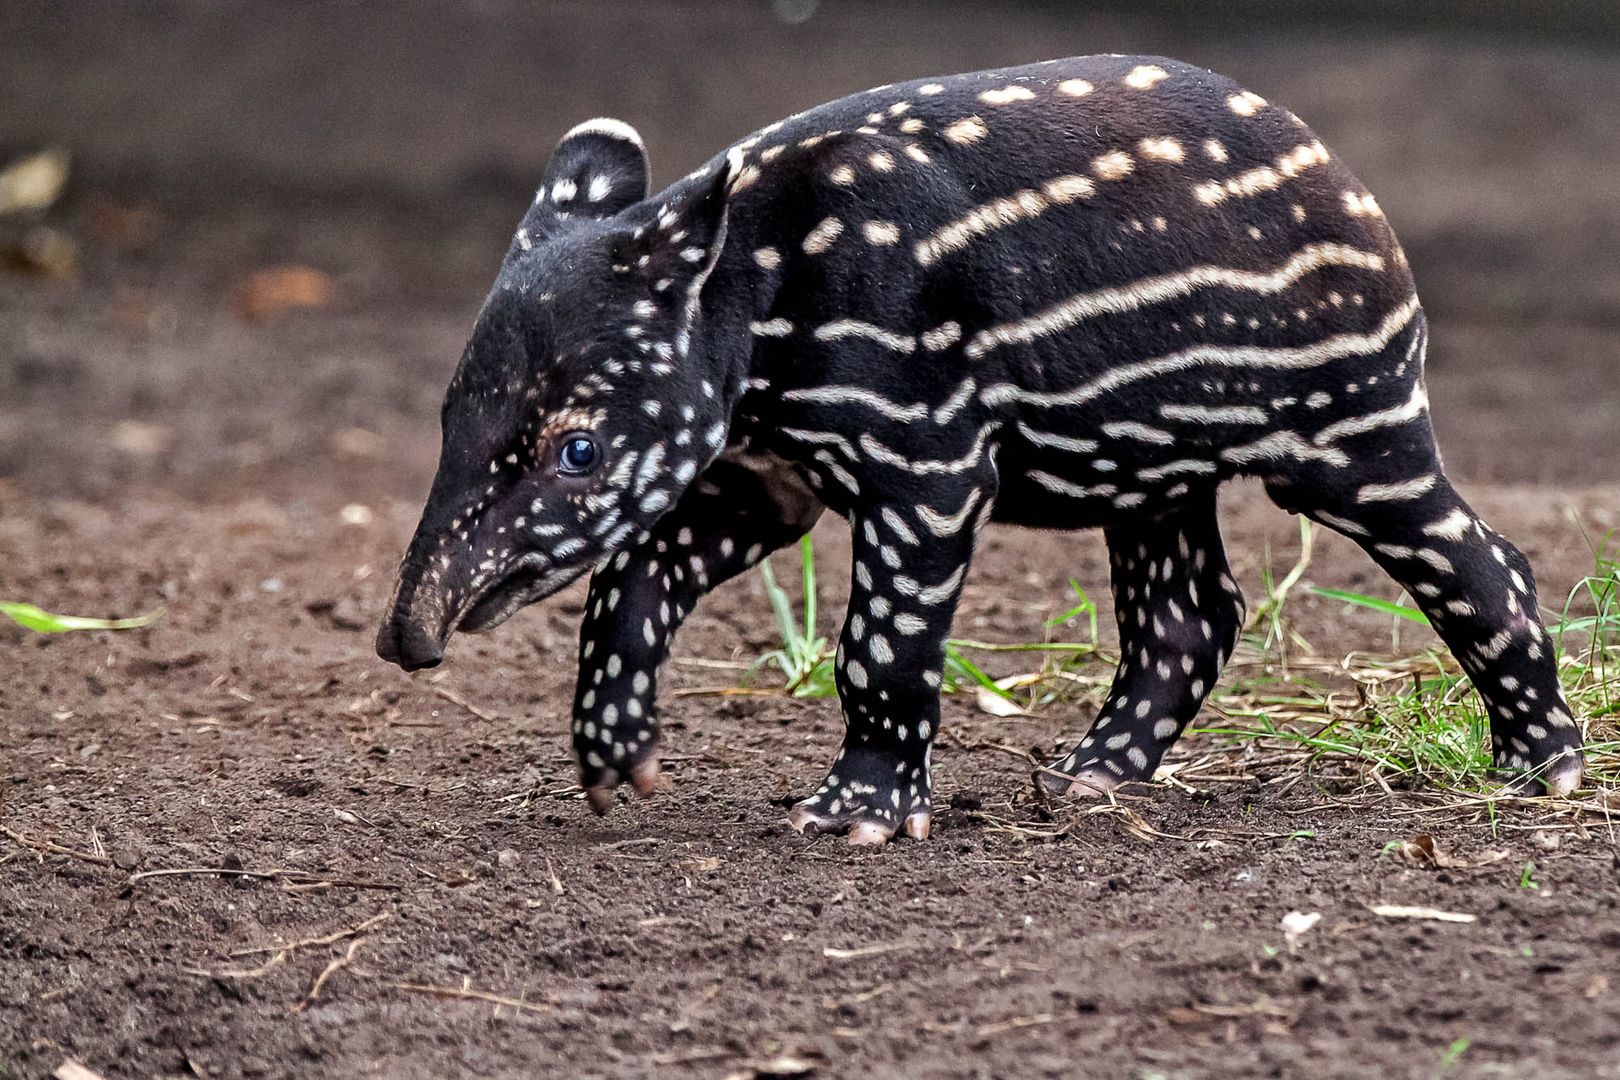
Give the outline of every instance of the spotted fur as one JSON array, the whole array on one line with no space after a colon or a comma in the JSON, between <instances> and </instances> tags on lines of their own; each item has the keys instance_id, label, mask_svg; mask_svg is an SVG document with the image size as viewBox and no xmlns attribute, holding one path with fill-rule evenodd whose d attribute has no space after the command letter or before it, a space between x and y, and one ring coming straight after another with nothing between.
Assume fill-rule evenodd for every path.
<instances>
[{"instance_id":1,"label":"spotted fur","mask_svg":"<svg viewBox=\"0 0 1620 1080\"><path fill-rule=\"evenodd\" d=\"M1580 732L1562 697L1525 558L1479 519L1446 481L1432 437L1422 375L1427 330L1404 255L1376 201L1295 115L1209 71L1158 58L1089 57L878 87L789 118L750 135L662 193L648 197L641 139L619 121L592 121L565 135L518 230L446 399L441 465L378 643L381 655L411 668L437 663L451 631L485 629L594 566L582 631L572 733L586 788L600 808L623 779L649 790L657 771L656 682L673 634L703 593L805 533L828 506L853 530L853 588L835 665L847 736L823 784L792 813L799 828L849 832L855 843L927 835L944 644L978 536L988 522L1106 530L1122 655L1114 686L1091 731L1045 774L1051 787L1084 794L1147 778L1213 686L1242 626L1243 601L1226 567L1215 516L1215 489L1232 476L1259 476L1278 503L1353 538L1417 599L1487 701L1497 764L1565 792L1581 778ZM564 469L581 440L601 453L585 474Z\"/></svg>"}]
</instances>

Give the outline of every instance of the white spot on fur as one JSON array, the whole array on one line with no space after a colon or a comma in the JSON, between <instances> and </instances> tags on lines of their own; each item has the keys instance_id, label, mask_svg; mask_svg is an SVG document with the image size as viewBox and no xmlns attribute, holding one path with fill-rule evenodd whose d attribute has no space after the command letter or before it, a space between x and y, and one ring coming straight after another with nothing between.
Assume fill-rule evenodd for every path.
<instances>
[{"instance_id":1,"label":"white spot on fur","mask_svg":"<svg viewBox=\"0 0 1620 1080\"><path fill-rule=\"evenodd\" d=\"M1134 163L1130 156L1122 151L1115 150L1095 158L1092 163L1092 170L1099 177L1105 180L1117 180L1128 176L1134 169Z\"/></svg>"},{"instance_id":2,"label":"white spot on fur","mask_svg":"<svg viewBox=\"0 0 1620 1080\"><path fill-rule=\"evenodd\" d=\"M1169 137L1147 138L1139 142L1138 149L1143 157L1155 160L1177 163L1184 161L1184 151L1179 141Z\"/></svg>"},{"instance_id":3,"label":"white spot on fur","mask_svg":"<svg viewBox=\"0 0 1620 1080\"><path fill-rule=\"evenodd\" d=\"M1247 117L1255 115L1259 110L1267 105L1266 100L1258 95L1250 91L1243 91L1227 98L1228 108L1236 115Z\"/></svg>"},{"instance_id":4,"label":"white spot on fur","mask_svg":"<svg viewBox=\"0 0 1620 1080\"><path fill-rule=\"evenodd\" d=\"M844 227L842 221L836 217L830 215L813 228L801 243L805 253L814 255L824 253L841 236Z\"/></svg>"},{"instance_id":5,"label":"white spot on fur","mask_svg":"<svg viewBox=\"0 0 1620 1080\"><path fill-rule=\"evenodd\" d=\"M1021 101L1032 100L1035 96L1034 92L1025 86L1015 84L1000 88L984 91L978 95L980 101L993 105L1003 105Z\"/></svg>"},{"instance_id":6,"label":"white spot on fur","mask_svg":"<svg viewBox=\"0 0 1620 1080\"><path fill-rule=\"evenodd\" d=\"M898 226L892 222L886 221L868 221L862 225L863 234L868 243L879 246L893 245L899 241L900 233Z\"/></svg>"},{"instance_id":7,"label":"white spot on fur","mask_svg":"<svg viewBox=\"0 0 1620 1080\"><path fill-rule=\"evenodd\" d=\"M944 136L948 141L961 145L970 145L979 141L988 135L988 128L978 116L970 116L952 123L944 131Z\"/></svg>"},{"instance_id":8,"label":"white spot on fur","mask_svg":"<svg viewBox=\"0 0 1620 1080\"><path fill-rule=\"evenodd\" d=\"M1127 87L1138 90L1149 90L1168 77L1168 73L1162 68L1155 65L1141 65L1134 68L1123 80Z\"/></svg>"}]
</instances>

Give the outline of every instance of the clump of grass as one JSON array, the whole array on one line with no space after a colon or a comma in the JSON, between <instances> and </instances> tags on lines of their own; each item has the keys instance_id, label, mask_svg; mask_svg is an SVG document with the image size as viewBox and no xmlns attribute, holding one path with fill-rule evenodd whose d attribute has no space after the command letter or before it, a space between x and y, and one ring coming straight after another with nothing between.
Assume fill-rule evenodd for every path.
<instances>
[{"instance_id":1,"label":"clump of grass","mask_svg":"<svg viewBox=\"0 0 1620 1080\"><path fill-rule=\"evenodd\" d=\"M1274 764L1298 769L1302 777L1328 767L1344 778L1388 788L1395 784L1485 793L1493 789L1489 718L1481 700L1441 641L1393 658L1353 654L1338 660L1318 655L1292 625L1287 604L1302 586L1316 596L1388 615L1394 625L1429 624L1422 612L1404 602L1305 584L1313 547L1313 525L1302 518L1300 556L1285 574L1275 576L1268 562L1261 575L1264 591L1243 637L1243 646L1205 710L1223 719L1195 726L1193 733L1218 739L1214 757L1253 748ZM1585 718L1589 783L1620 785L1620 741L1613 718L1620 714L1620 556L1612 533L1594 548L1594 572L1576 584L1548 626L1558 650L1560 677L1576 716ZM1108 673L1083 670L1093 660L1113 664L1098 646L1098 608L1078 582L1070 580L1076 604L1046 624L1048 632L1084 619L1087 640L1006 643L953 639L947 643L943 689L993 695L1026 712L1107 692ZM805 609L802 621L766 562L760 569L783 643L757 659L745 675L745 682L764 666L779 669L785 678L784 692L805 698L834 695L833 652L816 628L816 583L812 542L806 536L800 547ZM970 653L1032 654L1041 657L1036 669L995 679L969 657Z\"/></svg>"},{"instance_id":2,"label":"clump of grass","mask_svg":"<svg viewBox=\"0 0 1620 1080\"><path fill-rule=\"evenodd\" d=\"M1339 694L1297 668L1289 680L1275 684L1296 691L1291 694L1255 692L1265 680L1251 680L1213 698L1209 708L1238 722L1231 725L1205 724L1192 728L1195 733L1221 737L1236 745L1250 742L1297 751L1297 764L1309 771L1324 763L1337 762L1371 774L1376 784L1420 779L1447 787L1469 787L1482 780L1490 767L1488 716L1464 679L1428 667L1433 655L1376 666L1367 661L1342 668L1353 684L1358 701L1354 706L1338 700ZM1325 664L1321 674L1330 677L1336 673Z\"/></svg>"},{"instance_id":3,"label":"clump of grass","mask_svg":"<svg viewBox=\"0 0 1620 1080\"><path fill-rule=\"evenodd\" d=\"M1225 739L1231 744L1296 751L1308 770L1327 761L1343 765L1386 787L1392 781L1479 792L1493 789L1489 718L1483 703L1442 643L1437 641L1417 653L1396 659L1376 659L1355 654L1335 663L1293 661L1280 677L1276 672L1278 646L1287 632L1272 626L1262 640L1249 639L1260 651L1259 659L1233 664L1234 688L1215 694L1209 708L1238 723L1201 725L1193 730ZM1560 678L1576 716L1587 718L1588 782L1610 786L1620 780L1620 745L1608 720L1620 710L1620 560L1609 553L1613 533L1594 549L1594 572L1577 583L1547 627L1557 647ZM1397 624L1429 625L1424 613L1402 603L1342 590L1312 587L1314 594L1390 616ZM1278 620L1282 609L1268 598L1259 610ZM1348 678L1354 698L1337 689ZM1291 572L1284 584L1297 584L1300 575Z\"/></svg>"},{"instance_id":4,"label":"clump of grass","mask_svg":"<svg viewBox=\"0 0 1620 1080\"><path fill-rule=\"evenodd\" d=\"M804 613L802 628L793 613L791 599L777 582L768 558L760 562L759 569L782 639L782 645L761 655L744 673L745 684L761 667L770 666L779 669L786 679L785 693L802 697L825 697L836 693L833 678L833 657L827 646L827 639L816 633L816 589L813 542L807 533L800 541L803 581Z\"/></svg>"},{"instance_id":5,"label":"clump of grass","mask_svg":"<svg viewBox=\"0 0 1620 1080\"><path fill-rule=\"evenodd\" d=\"M762 654L745 670L742 680L745 685L763 668L775 668L785 677L783 692L796 697L817 698L835 695L834 652L826 637L819 634L816 623L817 589L813 542L808 534L799 542L804 610L802 620L794 613L792 599L778 582L768 560L762 561L759 568L767 597L777 621L782 644ZM1055 628L1083 615L1087 618L1091 639L1086 642L1040 642L1001 644L958 638L947 641L942 688L949 694L977 688L1025 709L1040 703L1042 695L1033 689L1020 700L1013 688L1029 688L1041 681L1021 676L997 681L967 656L966 652L1035 652L1053 655L1049 666L1053 672L1064 670L1093 653L1096 647L1097 609L1078 582L1071 580L1071 587L1080 603L1047 624Z\"/></svg>"},{"instance_id":6,"label":"clump of grass","mask_svg":"<svg viewBox=\"0 0 1620 1080\"><path fill-rule=\"evenodd\" d=\"M1553 632L1562 670L1574 685L1572 690L1578 710L1594 720L1620 714L1620 553L1609 553L1618 536L1610 531L1594 549L1594 572L1573 585L1558 616ZM1592 612L1586 616L1572 614L1583 596Z\"/></svg>"},{"instance_id":7,"label":"clump of grass","mask_svg":"<svg viewBox=\"0 0 1620 1080\"><path fill-rule=\"evenodd\" d=\"M1247 630L1250 635L1264 628L1255 645L1264 653L1275 651L1281 661L1287 663L1286 644L1291 641L1308 653L1312 651L1308 643L1290 628L1284 620L1286 602L1293 588L1299 583L1311 561L1314 542L1314 525L1301 514L1299 518L1300 534L1300 553L1295 563L1280 580L1274 580L1268 544L1262 571L1263 598L1252 615Z\"/></svg>"},{"instance_id":8,"label":"clump of grass","mask_svg":"<svg viewBox=\"0 0 1620 1080\"><path fill-rule=\"evenodd\" d=\"M0 613L24 628L37 633L51 634L80 631L103 630L126 630L144 627L156 621L163 613L161 609L140 616L123 619L106 619L54 614L32 604L13 601L0 601Z\"/></svg>"}]
</instances>

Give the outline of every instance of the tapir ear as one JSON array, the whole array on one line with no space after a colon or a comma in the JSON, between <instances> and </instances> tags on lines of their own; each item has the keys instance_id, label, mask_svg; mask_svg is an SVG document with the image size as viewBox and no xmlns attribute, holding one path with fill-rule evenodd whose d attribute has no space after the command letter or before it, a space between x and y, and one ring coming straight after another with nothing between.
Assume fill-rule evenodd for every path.
<instances>
[{"instance_id":1,"label":"tapir ear","mask_svg":"<svg viewBox=\"0 0 1620 1080\"><path fill-rule=\"evenodd\" d=\"M615 268L642 276L656 292L683 292L685 287L706 278L719 256L725 240L729 195L737 164L733 157L728 157L713 171L699 178L684 195L645 211L648 215L616 249Z\"/></svg>"},{"instance_id":2,"label":"tapir ear","mask_svg":"<svg viewBox=\"0 0 1620 1080\"><path fill-rule=\"evenodd\" d=\"M532 204L519 227L513 247L524 250L568 217L608 217L647 198L648 168L643 140L632 126L612 118L598 118L584 122L565 133L554 150Z\"/></svg>"}]
</instances>

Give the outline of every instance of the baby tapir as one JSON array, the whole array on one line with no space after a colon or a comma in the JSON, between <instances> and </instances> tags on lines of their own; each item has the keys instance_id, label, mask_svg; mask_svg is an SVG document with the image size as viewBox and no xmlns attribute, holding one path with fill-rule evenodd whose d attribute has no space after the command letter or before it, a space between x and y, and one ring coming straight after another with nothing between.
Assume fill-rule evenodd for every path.
<instances>
[{"instance_id":1,"label":"baby tapir","mask_svg":"<svg viewBox=\"0 0 1620 1080\"><path fill-rule=\"evenodd\" d=\"M1087 736L1045 772L1050 787L1081 795L1148 778L1211 689L1238 636L1245 612L1216 528L1216 489L1231 476L1259 476L1275 502L1354 539L1419 602L1488 703L1496 764L1557 794L1581 779L1580 731L1563 698L1526 558L1472 511L1447 481L1432 437L1422 371L1428 333L1404 255L1374 198L1294 114L1210 72L1161 58L1088 57L876 87L763 128L651 197L642 140L621 121L590 120L564 135L508 251L444 401L441 462L378 640L379 655L409 670L437 664L453 630L483 631L591 569L571 727L585 790L600 811L623 780L648 793L657 775L656 680L676 629L705 592L804 534L827 506L851 523L853 588L835 665L847 734L823 784L790 813L798 829L847 833L854 844L928 835L944 644L978 537L988 522L1106 531L1122 656L1112 689Z\"/></svg>"}]
</instances>

